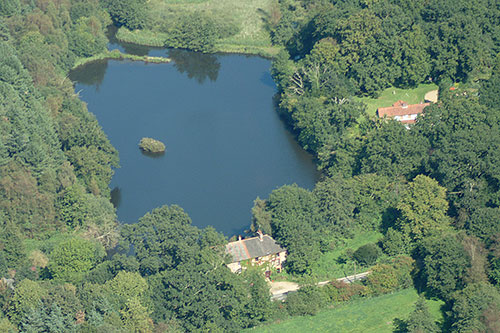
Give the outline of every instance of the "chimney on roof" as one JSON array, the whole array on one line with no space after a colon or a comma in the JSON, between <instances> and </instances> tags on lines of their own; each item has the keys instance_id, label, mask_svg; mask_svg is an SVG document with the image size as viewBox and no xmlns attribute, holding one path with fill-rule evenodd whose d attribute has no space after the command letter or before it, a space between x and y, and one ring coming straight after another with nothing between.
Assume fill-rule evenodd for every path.
<instances>
[{"instance_id":1,"label":"chimney on roof","mask_svg":"<svg viewBox=\"0 0 500 333\"><path fill-rule=\"evenodd\" d=\"M408 109L408 104L406 102L402 102L402 106L401 104L402 108L406 109L407 107Z\"/></svg>"},{"instance_id":2,"label":"chimney on roof","mask_svg":"<svg viewBox=\"0 0 500 333\"><path fill-rule=\"evenodd\" d=\"M238 235L238 241L241 241L242 240L242 236L240 235Z\"/></svg>"},{"instance_id":3,"label":"chimney on roof","mask_svg":"<svg viewBox=\"0 0 500 333\"><path fill-rule=\"evenodd\" d=\"M257 230L257 232L259 236L259 240L262 241L263 241L263 234L261 230Z\"/></svg>"}]
</instances>

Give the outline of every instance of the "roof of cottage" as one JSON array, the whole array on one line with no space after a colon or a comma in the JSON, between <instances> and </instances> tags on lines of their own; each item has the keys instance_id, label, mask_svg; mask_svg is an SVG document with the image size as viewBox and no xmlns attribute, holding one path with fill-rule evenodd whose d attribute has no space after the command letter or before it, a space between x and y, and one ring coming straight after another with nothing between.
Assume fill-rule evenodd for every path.
<instances>
[{"instance_id":1,"label":"roof of cottage","mask_svg":"<svg viewBox=\"0 0 500 333\"><path fill-rule=\"evenodd\" d=\"M424 108L430 105L430 103L424 103L408 105L406 102L400 100L393 104L393 106L387 107L382 107L377 109L377 113L380 118L385 117L383 116L391 117L409 115L415 114L419 114L423 112Z\"/></svg>"},{"instance_id":2,"label":"roof of cottage","mask_svg":"<svg viewBox=\"0 0 500 333\"><path fill-rule=\"evenodd\" d=\"M254 258L261 257L282 252L286 250L279 245L273 238L268 235L262 235L262 240L260 236L240 240L228 243L226 246L226 252L232 256L232 262L236 262Z\"/></svg>"}]
</instances>

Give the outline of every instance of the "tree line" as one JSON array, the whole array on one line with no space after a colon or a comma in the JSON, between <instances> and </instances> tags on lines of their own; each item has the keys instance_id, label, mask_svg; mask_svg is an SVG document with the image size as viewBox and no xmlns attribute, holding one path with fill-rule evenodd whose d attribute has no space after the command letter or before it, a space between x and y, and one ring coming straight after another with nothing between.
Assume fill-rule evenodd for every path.
<instances>
[{"instance_id":1,"label":"tree line","mask_svg":"<svg viewBox=\"0 0 500 333\"><path fill-rule=\"evenodd\" d=\"M272 74L277 84L279 111L292 128L300 144L316 156L323 178L312 191L293 186L285 186L272 192L266 200L256 200L253 210L253 228L264 228L289 249L288 271L308 276L319 257L334 248L340 239L356 235L366 230L378 230L385 236L382 240L357 254L347 253L348 258L360 262L384 252L390 258L409 257L413 259L412 284L427 297L438 297L446 302L447 311L441 329L447 331L479 331L496 330L500 313L497 245L500 228L498 153L500 145L498 83L500 75L499 45L497 35L499 12L495 2L440 1L431 3L423 1L280 1L276 16L281 19L269 23L273 41L285 48L273 61ZM439 85L439 102L428 107L410 130L395 120L373 118L355 96L375 96L390 85L404 88L431 81ZM427 331L426 324L416 328L415 320L425 312L420 303L408 323L399 327L404 330Z\"/></svg>"}]
</instances>

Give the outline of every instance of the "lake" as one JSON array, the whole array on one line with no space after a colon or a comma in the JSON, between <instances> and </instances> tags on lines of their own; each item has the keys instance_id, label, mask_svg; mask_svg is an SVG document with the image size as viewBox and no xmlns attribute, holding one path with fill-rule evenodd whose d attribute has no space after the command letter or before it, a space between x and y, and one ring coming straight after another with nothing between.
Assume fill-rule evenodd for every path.
<instances>
[{"instance_id":1,"label":"lake","mask_svg":"<svg viewBox=\"0 0 500 333\"><path fill-rule=\"evenodd\" d=\"M129 53L169 56L174 60L168 64L147 64L140 62L110 60L90 63L73 71L69 76L75 83L75 90L88 105L89 111L95 114L101 126L120 155L120 168L116 169L111 184L112 200L116 207L119 220L124 223L134 223L148 211L165 204L177 204L187 212L196 226L201 227L211 225L228 236L240 233L251 224L251 208L256 197L267 198L272 190L283 185L295 183L311 190L319 176L310 154L302 150L279 117L273 105L273 96L277 91L270 74L270 61L259 57L239 55L210 55L178 50L162 50L120 45L120 49ZM140 151L138 144L142 137L152 137L166 144L166 153L160 156L148 156Z\"/></svg>"}]
</instances>

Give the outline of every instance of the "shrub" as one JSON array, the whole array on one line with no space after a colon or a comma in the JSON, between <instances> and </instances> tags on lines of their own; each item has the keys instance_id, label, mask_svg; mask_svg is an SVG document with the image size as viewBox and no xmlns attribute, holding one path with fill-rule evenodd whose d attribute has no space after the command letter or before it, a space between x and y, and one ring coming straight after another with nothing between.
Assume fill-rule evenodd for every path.
<instances>
[{"instance_id":1,"label":"shrub","mask_svg":"<svg viewBox=\"0 0 500 333\"><path fill-rule=\"evenodd\" d=\"M371 271L373 271L367 277L364 282L367 288L367 294L375 295L379 295L391 292L398 289L398 278L397 273L395 268L390 265L384 264L380 264L373 267Z\"/></svg>"},{"instance_id":2,"label":"shrub","mask_svg":"<svg viewBox=\"0 0 500 333\"><path fill-rule=\"evenodd\" d=\"M316 314L322 305L326 304L326 296L325 292L318 287L314 286L306 286L301 288L298 292L291 294L287 296L286 304L286 308L290 316L312 315Z\"/></svg>"},{"instance_id":3,"label":"shrub","mask_svg":"<svg viewBox=\"0 0 500 333\"><path fill-rule=\"evenodd\" d=\"M349 301L353 297L358 296L364 293L365 287L362 285L354 283L348 284L344 282L334 280L329 283L323 287L325 294L327 295L331 302L342 302Z\"/></svg>"},{"instance_id":4,"label":"shrub","mask_svg":"<svg viewBox=\"0 0 500 333\"><path fill-rule=\"evenodd\" d=\"M141 149L146 152L155 153L160 153L165 151L165 145L160 141L150 138L142 138L139 144L140 149Z\"/></svg>"},{"instance_id":5,"label":"shrub","mask_svg":"<svg viewBox=\"0 0 500 333\"><path fill-rule=\"evenodd\" d=\"M373 243L369 243L360 247L354 252L353 256L355 260L361 264L366 265L370 265L376 262L376 261L380 254L380 249L377 245Z\"/></svg>"}]
</instances>

